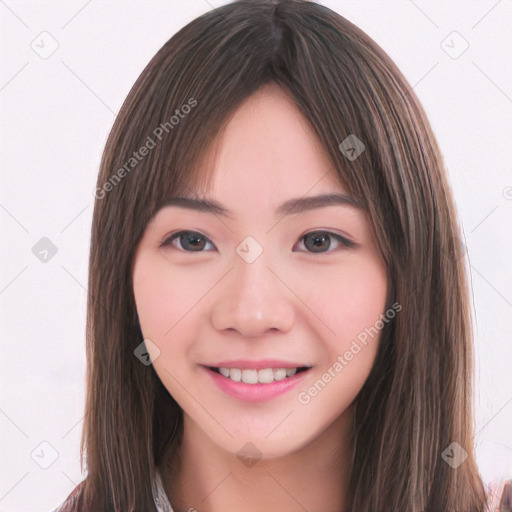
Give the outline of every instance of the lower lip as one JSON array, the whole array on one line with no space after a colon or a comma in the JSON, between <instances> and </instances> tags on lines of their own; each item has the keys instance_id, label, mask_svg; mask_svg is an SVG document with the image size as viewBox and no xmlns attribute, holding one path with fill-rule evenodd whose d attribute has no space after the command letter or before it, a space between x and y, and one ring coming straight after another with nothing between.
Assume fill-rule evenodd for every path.
<instances>
[{"instance_id":1,"label":"lower lip","mask_svg":"<svg viewBox=\"0 0 512 512\"><path fill-rule=\"evenodd\" d=\"M303 380L309 372L311 368L294 375L281 380L268 383L249 384L242 382L236 382L214 371L207 367L201 367L207 372L218 387L227 394L235 398L248 402L254 403L267 401L290 390Z\"/></svg>"}]
</instances>

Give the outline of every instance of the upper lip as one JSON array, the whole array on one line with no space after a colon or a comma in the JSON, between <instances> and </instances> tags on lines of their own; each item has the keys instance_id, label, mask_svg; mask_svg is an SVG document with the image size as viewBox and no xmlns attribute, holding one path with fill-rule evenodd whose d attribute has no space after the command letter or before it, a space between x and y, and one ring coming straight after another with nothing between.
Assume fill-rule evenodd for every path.
<instances>
[{"instance_id":1,"label":"upper lip","mask_svg":"<svg viewBox=\"0 0 512 512\"><path fill-rule=\"evenodd\" d=\"M273 359L251 360L244 360L241 359L237 360L228 360L206 365L205 366L217 368L227 368L250 369L282 368L295 368L310 367L311 365L290 361L286 361Z\"/></svg>"}]
</instances>

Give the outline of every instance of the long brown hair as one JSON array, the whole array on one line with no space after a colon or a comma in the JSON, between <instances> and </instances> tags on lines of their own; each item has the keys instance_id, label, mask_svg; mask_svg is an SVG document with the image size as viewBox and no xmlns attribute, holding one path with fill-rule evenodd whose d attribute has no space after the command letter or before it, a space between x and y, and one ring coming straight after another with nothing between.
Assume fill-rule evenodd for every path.
<instances>
[{"instance_id":1,"label":"long brown hair","mask_svg":"<svg viewBox=\"0 0 512 512\"><path fill-rule=\"evenodd\" d=\"M81 497L84 511L155 511L151 483L174 424L181 425L181 409L163 386L151 365L144 365L134 353L143 340L138 322L131 281L134 253L146 226L164 199L205 185L209 176L197 174L199 163L238 106L262 85L274 81L289 93L322 143L341 182L366 210L377 244L388 269L395 300L403 310L384 328L375 364L356 400L354 423L354 452L349 490L350 511L482 512L485 508L486 495L475 462L472 441L472 342L465 270L459 249L459 229L442 157L425 114L413 90L387 54L359 28L323 5L303 0L241 0L213 10L187 24L158 51L133 86L116 119L105 148L97 184L90 253L87 331L87 397L81 451L82 468L86 457L87 474ZM443 460L442 452L454 442L467 451L467 459L456 469ZM349 160L338 146L352 134L366 146L358 158Z\"/></svg>"}]
</instances>

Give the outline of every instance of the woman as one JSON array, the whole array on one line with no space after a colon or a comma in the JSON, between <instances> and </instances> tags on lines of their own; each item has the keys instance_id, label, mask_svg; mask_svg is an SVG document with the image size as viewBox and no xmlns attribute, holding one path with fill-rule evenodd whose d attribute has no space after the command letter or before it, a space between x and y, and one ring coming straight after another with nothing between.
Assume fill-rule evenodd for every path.
<instances>
[{"instance_id":1,"label":"woman","mask_svg":"<svg viewBox=\"0 0 512 512\"><path fill-rule=\"evenodd\" d=\"M301 0L235 1L195 19L170 39L150 62L129 93L107 141L97 185L90 254L87 357L88 361L86 413L82 442L88 474L60 510L131 511L164 510L275 510L453 512L481 512L488 500L473 457L471 404L472 344L466 282L454 207L440 152L423 109L404 77L383 50L357 27L324 6Z\"/></svg>"}]
</instances>

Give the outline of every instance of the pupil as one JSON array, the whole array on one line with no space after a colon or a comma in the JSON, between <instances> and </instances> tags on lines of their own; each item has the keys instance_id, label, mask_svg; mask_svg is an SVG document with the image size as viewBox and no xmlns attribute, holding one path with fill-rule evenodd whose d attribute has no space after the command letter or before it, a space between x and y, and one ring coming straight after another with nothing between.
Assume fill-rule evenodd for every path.
<instances>
[{"instance_id":1,"label":"pupil","mask_svg":"<svg viewBox=\"0 0 512 512\"><path fill-rule=\"evenodd\" d=\"M323 234L316 234L315 236L311 236L310 240L313 240L313 244L308 244L306 238L306 244L305 244L308 248L309 249L313 249L313 252L320 252L316 249L328 249L330 245L330 243L329 236L325 233Z\"/></svg>"},{"instance_id":2,"label":"pupil","mask_svg":"<svg viewBox=\"0 0 512 512\"><path fill-rule=\"evenodd\" d=\"M203 248L204 242L199 236L192 234L188 234L190 235L186 235L182 238L182 242L184 237L186 243L184 244L190 244L192 248L201 249Z\"/></svg>"}]
</instances>

